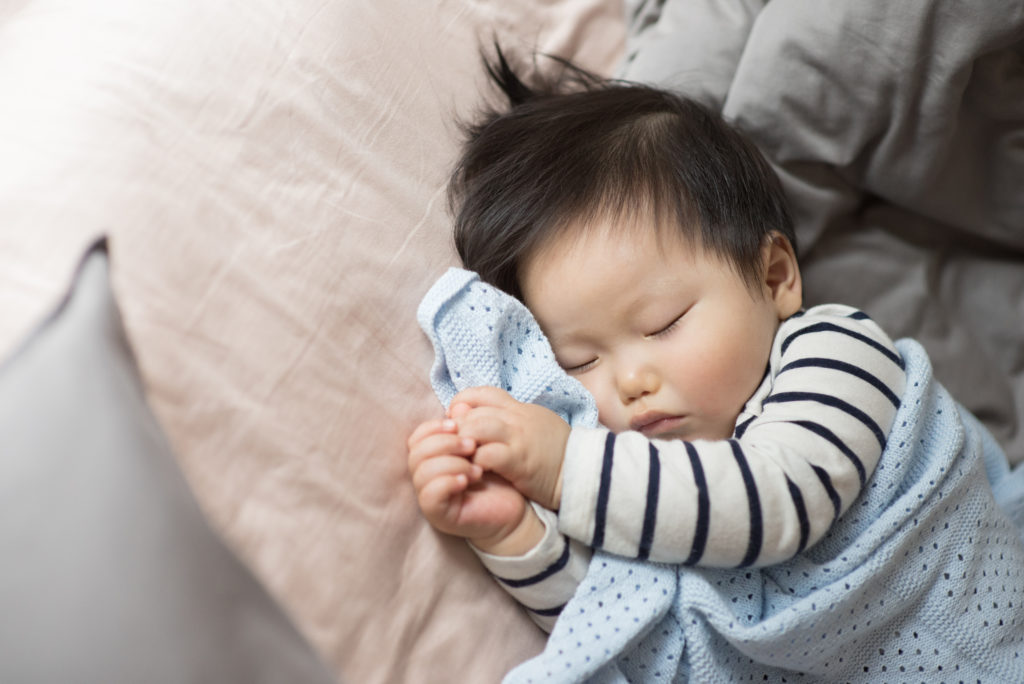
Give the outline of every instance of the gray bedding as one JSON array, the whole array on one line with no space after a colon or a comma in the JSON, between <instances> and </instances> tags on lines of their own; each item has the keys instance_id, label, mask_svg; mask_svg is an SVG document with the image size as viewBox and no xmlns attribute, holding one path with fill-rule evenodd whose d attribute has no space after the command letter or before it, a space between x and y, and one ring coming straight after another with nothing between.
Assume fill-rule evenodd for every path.
<instances>
[{"instance_id":1,"label":"gray bedding","mask_svg":"<svg viewBox=\"0 0 1024 684\"><path fill-rule=\"evenodd\" d=\"M714 0L626 0L629 39L622 77L672 87L714 106L753 137L775 166L794 207L807 306L832 300L861 307L896 337L919 339L932 357L938 379L991 429L1012 462L1024 461L1024 3L995 0L984 2L916 2L783 0L722 2Z\"/></svg>"}]
</instances>

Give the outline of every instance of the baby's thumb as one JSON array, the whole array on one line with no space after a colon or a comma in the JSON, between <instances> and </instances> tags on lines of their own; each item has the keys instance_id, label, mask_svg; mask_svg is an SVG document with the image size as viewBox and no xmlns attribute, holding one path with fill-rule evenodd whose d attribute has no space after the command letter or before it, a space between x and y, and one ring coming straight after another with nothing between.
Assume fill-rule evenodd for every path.
<instances>
[{"instance_id":1,"label":"baby's thumb","mask_svg":"<svg viewBox=\"0 0 1024 684\"><path fill-rule=\"evenodd\" d=\"M470 405L462 402L458 402L451 405L448 410L448 417L457 420L465 416L472 408Z\"/></svg>"}]
</instances>

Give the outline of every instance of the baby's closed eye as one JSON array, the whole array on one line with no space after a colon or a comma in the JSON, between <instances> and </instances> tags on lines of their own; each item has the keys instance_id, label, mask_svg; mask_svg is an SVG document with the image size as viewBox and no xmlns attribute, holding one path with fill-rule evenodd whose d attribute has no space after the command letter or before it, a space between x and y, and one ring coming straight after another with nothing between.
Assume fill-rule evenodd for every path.
<instances>
[{"instance_id":1,"label":"baby's closed eye","mask_svg":"<svg viewBox=\"0 0 1024 684\"><path fill-rule=\"evenodd\" d=\"M688 308L674 318L667 324L646 335L644 337L650 339L667 335L676 329L682 321L689 309Z\"/></svg>"},{"instance_id":2,"label":"baby's closed eye","mask_svg":"<svg viewBox=\"0 0 1024 684\"><path fill-rule=\"evenodd\" d=\"M559 360L559 364L565 372L571 375L582 373L590 369L595 366L598 360L596 357L583 363L564 363Z\"/></svg>"}]
</instances>

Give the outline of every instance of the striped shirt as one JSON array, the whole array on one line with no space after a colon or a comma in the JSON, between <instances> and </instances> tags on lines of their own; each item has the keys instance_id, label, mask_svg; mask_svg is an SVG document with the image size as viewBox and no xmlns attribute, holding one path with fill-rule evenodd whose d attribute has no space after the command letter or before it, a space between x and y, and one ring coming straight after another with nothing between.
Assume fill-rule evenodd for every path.
<instances>
[{"instance_id":1,"label":"striped shirt","mask_svg":"<svg viewBox=\"0 0 1024 684\"><path fill-rule=\"evenodd\" d=\"M547 527L545 538L524 556L508 558L478 552L485 565L543 628L549 629L585 574L592 548L643 560L709 567L755 567L786 561L816 543L851 504L870 477L885 446L905 384L903 362L889 337L863 313L847 306L823 304L782 322L775 338L765 379L743 408L730 440L652 440L635 431L615 434L604 428L573 429L566 447L562 497L558 514L535 507Z\"/></svg>"}]
</instances>

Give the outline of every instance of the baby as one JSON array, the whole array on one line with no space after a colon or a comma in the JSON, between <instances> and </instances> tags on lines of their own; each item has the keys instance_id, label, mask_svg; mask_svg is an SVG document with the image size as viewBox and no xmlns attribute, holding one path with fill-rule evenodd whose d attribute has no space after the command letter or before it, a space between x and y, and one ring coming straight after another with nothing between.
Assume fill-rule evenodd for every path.
<instances>
[{"instance_id":1,"label":"baby","mask_svg":"<svg viewBox=\"0 0 1024 684\"><path fill-rule=\"evenodd\" d=\"M716 115L691 100L647 86L600 81L567 65L561 80L531 87L518 78L500 53L488 72L509 99L509 110L488 113L472 128L449 190L456 217L455 240L465 267L525 303L549 340L560 365L595 397L602 428L571 428L556 413L537 405L520 403L498 387L471 388L456 396L445 419L421 423L408 439L410 471L423 515L440 531L465 538L502 585L548 630L581 581L594 548L642 560L712 567L758 567L786 561L818 542L856 498L879 460L905 388L903 361L888 336L864 314L846 306L826 305L804 310L793 226L776 176L755 147Z\"/></svg>"}]
</instances>

